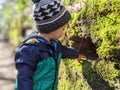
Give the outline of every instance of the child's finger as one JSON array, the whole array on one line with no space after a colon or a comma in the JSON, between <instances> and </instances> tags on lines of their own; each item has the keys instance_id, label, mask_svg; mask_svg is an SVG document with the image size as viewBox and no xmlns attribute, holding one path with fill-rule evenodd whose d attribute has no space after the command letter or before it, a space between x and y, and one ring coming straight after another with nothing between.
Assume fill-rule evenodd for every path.
<instances>
[{"instance_id":1,"label":"child's finger","mask_svg":"<svg viewBox=\"0 0 120 90\"><path fill-rule=\"evenodd\" d=\"M87 58L83 55L79 55L79 58L78 56L77 60L79 63L82 58Z\"/></svg>"}]
</instances>

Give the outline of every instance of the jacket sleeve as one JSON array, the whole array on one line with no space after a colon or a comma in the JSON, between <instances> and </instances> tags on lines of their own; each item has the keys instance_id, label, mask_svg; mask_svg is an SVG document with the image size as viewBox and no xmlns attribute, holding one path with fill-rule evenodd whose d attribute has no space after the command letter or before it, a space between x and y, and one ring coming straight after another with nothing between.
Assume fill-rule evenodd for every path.
<instances>
[{"instance_id":1,"label":"jacket sleeve","mask_svg":"<svg viewBox=\"0 0 120 90\"><path fill-rule=\"evenodd\" d=\"M62 53L62 57L63 59L68 58L69 58L73 59L78 58L79 54L80 53L76 50L67 46L63 45L59 42L60 47L59 45L60 50Z\"/></svg>"},{"instance_id":2,"label":"jacket sleeve","mask_svg":"<svg viewBox=\"0 0 120 90\"><path fill-rule=\"evenodd\" d=\"M16 61L15 65L16 63L16 68L18 72L17 79L17 84L18 90L33 90L33 79L32 79L35 67L36 67L37 62L39 58L38 59L39 55L39 50L37 46L29 45L25 45L23 46L17 50L15 57L15 63Z\"/></svg>"}]
</instances>

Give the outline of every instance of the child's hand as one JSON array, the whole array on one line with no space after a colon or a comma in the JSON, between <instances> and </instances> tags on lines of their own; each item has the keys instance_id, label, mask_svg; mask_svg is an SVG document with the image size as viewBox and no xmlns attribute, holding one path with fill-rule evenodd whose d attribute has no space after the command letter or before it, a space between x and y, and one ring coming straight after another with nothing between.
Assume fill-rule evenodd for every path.
<instances>
[{"instance_id":1,"label":"child's hand","mask_svg":"<svg viewBox=\"0 0 120 90\"><path fill-rule=\"evenodd\" d=\"M85 56L80 54L77 59L77 60L79 63L82 58L87 58Z\"/></svg>"}]
</instances>

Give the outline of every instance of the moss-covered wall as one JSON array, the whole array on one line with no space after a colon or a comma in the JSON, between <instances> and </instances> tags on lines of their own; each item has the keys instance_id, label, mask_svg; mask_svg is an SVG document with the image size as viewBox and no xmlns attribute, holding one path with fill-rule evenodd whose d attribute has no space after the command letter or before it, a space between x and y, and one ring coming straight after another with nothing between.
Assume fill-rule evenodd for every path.
<instances>
[{"instance_id":1,"label":"moss-covered wall","mask_svg":"<svg viewBox=\"0 0 120 90\"><path fill-rule=\"evenodd\" d=\"M74 0L78 2L73 4L74 5L75 5L83 3L84 7L79 11L72 13L72 19L69 24L65 31L65 35L62 39L64 44L71 46L72 46L73 42L70 38L74 36L81 37L91 36L93 42L96 46L98 50L96 50L99 55L99 59L98 59L94 61L88 60L84 60L79 63L74 60L64 60L62 64L64 64L65 66L62 65L62 69L60 71L60 79L59 90L107 90L119 90L120 88L120 40L120 5L120 1L118 0ZM69 5L67 0L63 0L67 3L67 5ZM74 88L74 87L79 87L75 89ZM63 84L65 88L61 88L63 87Z\"/></svg>"}]
</instances>

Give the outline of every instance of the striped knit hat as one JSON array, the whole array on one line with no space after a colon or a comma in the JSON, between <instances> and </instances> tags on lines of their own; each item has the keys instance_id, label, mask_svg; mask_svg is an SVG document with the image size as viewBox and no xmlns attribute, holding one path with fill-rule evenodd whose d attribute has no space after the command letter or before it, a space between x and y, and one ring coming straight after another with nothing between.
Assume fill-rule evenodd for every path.
<instances>
[{"instance_id":1,"label":"striped knit hat","mask_svg":"<svg viewBox=\"0 0 120 90\"><path fill-rule=\"evenodd\" d=\"M32 0L34 4L33 11L33 15L36 25L38 32L45 33L49 33L54 31L63 26L67 23L68 23L71 18L71 16L69 12L68 12L64 6L65 5L62 5L59 1L55 0Z\"/></svg>"}]
</instances>

